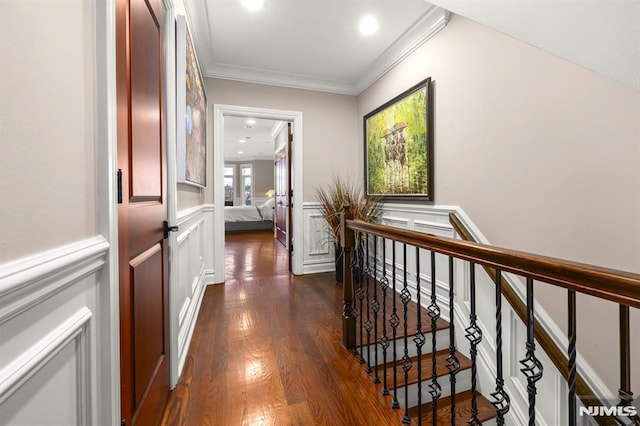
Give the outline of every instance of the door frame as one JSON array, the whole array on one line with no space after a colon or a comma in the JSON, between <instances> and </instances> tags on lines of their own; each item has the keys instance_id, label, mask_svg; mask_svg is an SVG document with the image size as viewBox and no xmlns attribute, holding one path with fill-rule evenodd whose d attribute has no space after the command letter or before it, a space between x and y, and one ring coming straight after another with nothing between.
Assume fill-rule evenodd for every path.
<instances>
[{"instance_id":1,"label":"door frame","mask_svg":"<svg viewBox=\"0 0 640 426\"><path fill-rule=\"evenodd\" d=\"M116 0L95 1L96 33L95 50L96 62L96 153L96 183L97 193L102 194L97 199L97 221L98 231L108 243L110 247L100 281L99 297L103 312L100 316L101 347L105 348L102 355L98 354L100 367L97 372L99 385L96 405L97 417L103 424L119 424L121 419L120 404L120 391L119 272L118 212L117 195L117 115L116 60ZM168 220L173 224L177 215L177 189L175 172L170 165L175 163L175 118L171 101L175 96L175 37L172 25L167 25L164 56L165 60L165 80L163 84L166 117L165 118L166 141ZM175 17L174 0L162 0L167 22L174 22ZM172 330L170 330L170 375L175 376L177 357L173 356L174 347ZM171 264L167 284L172 288ZM174 238L169 238L168 247L172 251Z\"/></svg>"},{"instance_id":2,"label":"door frame","mask_svg":"<svg viewBox=\"0 0 640 426\"><path fill-rule=\"evenodd\" d=\"M303 161L303 113L299 111L292 111L218 104L213 104L213 141L214 173L213 182L224 182L224 116L231 116L288 121L293 123L293 133L294 143L293 147L291 184L294 189L294 199L292 219L293 225L292 236L297 242L294 248L292 259L292 272L297 275L303 274L303 264L304 256L301 249L304 241L303 228L303 208L304 192L302 167ZM215 184L213 189L214 195L214 237L215 283L221 283L225 281L224 236L224 207L224 194L223 185Z\"/></svg>"}]
</instances>

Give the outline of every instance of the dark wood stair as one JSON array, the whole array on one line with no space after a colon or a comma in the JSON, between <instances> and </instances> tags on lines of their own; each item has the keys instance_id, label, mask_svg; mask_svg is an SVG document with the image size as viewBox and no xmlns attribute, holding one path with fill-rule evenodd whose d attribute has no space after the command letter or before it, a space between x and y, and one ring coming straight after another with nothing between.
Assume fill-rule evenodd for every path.
<instances>
[{"instance_id":1,"label":"dark wood stair","mask_svg":"<svg viewBox=\"0 0 640 426\"><path fill-rule=\"evenodd\" d=\"M435 423L433 420L433 410L432 403L427 403L422 406L422 425L430 425L447 426L451 425L452 412L451 407L451 397L446 397L438 400L437 419ZM467 390L456 394L455 399L455 425L466 426L468 421L471 417L472 395L471 391ZM478 418L482 423L497 417L497 413L495 408L490 401L485 398L482 394L476 393L478 413ZM409 414L412 418L414 422L418 415L418 407L409 408Z\"/></svg>"},{"instance_id":2,"label":"dark wood stair","mask_svg":"<svg viewBox=\"0 0 640 426\"><path fill-rule=\"evenodd\" d=\"M390 406L394 393L394 370L396 377L395 389L400 408L400 413L404 413L406 405L413 424L418 424L418 412L422 413L422 425L451 425L451 384L447 358L449 357L449 322L439 318L436 323L436 373L442 394L438 401L437 422L433 423L433 415L432 398L429 392L432 379L432 334L431 321L427 310L423 307L419 308L413 300L407 304L407 349L411 364L406 381L402 358L404 354L404 321L396 328L395 342L392 336L393 330L389 323L389 318L394 309L393 292L389 288L384 309L387 318L382 318L383 306L381 294L378 290L377 297L380 307L377 316L364 297L362 314L363 323L367 318L367 306L369 306L369 319L372 325L369 334L370 341L367 345L366 329L362 329L362 346L357 347L365 362L371 358L367 364L372 368L371 376L380 378L380 384L376 385L377 392L381 392L386 371L386 382L389 393L387 397ZM455 417L455 424L466 425L471 416L472 397L471 388L471 360L462 353L454 351L461 367L456 374ZM417 327L418 309L420 309L421 327L425 340L421 357L421 410L418 406L418 360L416 346L413 340ZM497 416L496 409L486 397L476 391L476 398L479 421L484 422ZM380 341L383 336L383 321L386 321L386 336L390 343L387 352L386 370ZM404 306L396 295L395 307L397 314L403 321L404 317ZM360 317L356 319L357 335L357 345L361 345L360 334ZM392 361L394 343L396 347L396 361ZM408 388L408 401L405 400L405 383ZM359 300L355 298L356 308L360 308ZM369 298L373 302L373 295L370 290ZM378 352L376 361L375 354L376 347Z\"/></svg>"}]
</instances>

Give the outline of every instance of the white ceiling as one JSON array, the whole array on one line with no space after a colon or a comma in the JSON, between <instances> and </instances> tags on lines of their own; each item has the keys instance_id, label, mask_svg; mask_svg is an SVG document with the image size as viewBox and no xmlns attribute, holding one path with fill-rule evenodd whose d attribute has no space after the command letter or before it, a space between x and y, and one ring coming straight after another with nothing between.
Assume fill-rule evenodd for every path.
<instances>
[{"instance_id":1,"label":"white ceiling","mask_svg":"<svg viewBox=\"0 0 640 426\"><path fill-rule=\"evenodd\" d=\"M428 3L423 0L264 0L264 8L256 13L244 9L239 0L183 0L202 70L205 76L356 95L439 30L447 23L449 11L471 19L640 90L640 0L432 0ZM359 20L366 14L375 14L380 22L380 31L372 37L364 37L358 31Z\"/></svg>"},{"instance_id":2,"label":"white ceiling","mask_svg":"<svg viewBox=\"0 0 640 426\"><path fill-rule=\"evenodd\" d=\"M239 0L185 0L185 5L201 68L205 76L357 95L446 24L448 14L423 0L265 0L263 10L253 12L245 9ZM360 20L366 15L376 15L381 29L373 36L364 36L359 31Z\"/></svg>"},{"instance_id":3,"label":"white ceiling","mask_svg":"<svg viewBox=\"0 0 640 426\"><path fill-rule=\"evenodd\" d=\"M274 131L280 122L275 120L263 119L255 119L256 123L253 127L248 127L246 117L241 117L225 116L224 123L224 161L273 160L275 147L274 142ZM246 142L239 142L242 140Z\"/></svg>"},{"instance_id":4,"label":"white ceiling","mask_svg":"<svg viewBox=\"0 0 640 426\"><path fill-rule=\"evenodd\" d=\"M640 0L587 0L578 2L566 0L431 0L431 4L423 0L264 0L264 8L256 12L247 11L238 0L183 0L202 71L205 76L354 95L358 94L446 25L450 11L476 21L635 88L640 90ZM274 122L259 120L255 129L244 129L244 119L229 117L225 126L225 159L272 158L273 146L268 154L265 150ZM369 38L360 34L358 28L360 19L369 14L375 15L380 23L380 31ZM247 136L252 141L240 147L238 140Z\"/></svg>"}]
</instances>

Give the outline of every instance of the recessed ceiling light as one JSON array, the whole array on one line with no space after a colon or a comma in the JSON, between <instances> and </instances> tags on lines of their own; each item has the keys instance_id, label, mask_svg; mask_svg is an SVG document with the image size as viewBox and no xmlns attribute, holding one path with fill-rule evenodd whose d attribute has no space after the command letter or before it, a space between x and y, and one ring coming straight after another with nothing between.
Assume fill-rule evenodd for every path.
<instances>
[{"instance_id":1,"label":"recessed ceiling light","mask_svg":"<svg viewBox=\"0 0 640 426\"><path fill-rule=\"evenodd\" d=\"M256 124L256 120L252 119L247 119L245 123L246 123L246 125L250 126L254 126Z\"/></svg>"},{"instance_id":2,"label":"recessed ceiling light","mask_svg":"<svg viewBox=\"0 0 640 426\"><path fill-rule=\"evenodd\" d=\"M360 26L360 30L362 34L367 35L371 35L377 32L379 28L378 22L375 16L369 15L364 17L361 21Z\"/></svg>"},{"instance_id":3,"label":"recessed ceiling light","mask_svg":"<svg viewBox=\"0 0 640 426\"><path fill-rule=\"evenodd\" d=\"M256 11L262 9L263 5L263 0L241 0L241 2L245 8L252 11Z\"/></svg>"},{"instance_id":4,"label":"recessed ceiling light","mask_svg":"<svg viewBox=\"0 0 640 426\"><path fill-rule=\"evenodd\" d=\"M239 154L243 154L245 152L241 151L236 152Z\"/></svg>"},{"instance_id":5,"label":"recessed ceiling light","mask_svg":"<svg viewBox=\"0 0 640 426\"><path fill-rule=\"evenodd\" d=\"M241 139L240 138L239 143L245 143L248 142L244 139Z\"/></svg>"}]
</instances>

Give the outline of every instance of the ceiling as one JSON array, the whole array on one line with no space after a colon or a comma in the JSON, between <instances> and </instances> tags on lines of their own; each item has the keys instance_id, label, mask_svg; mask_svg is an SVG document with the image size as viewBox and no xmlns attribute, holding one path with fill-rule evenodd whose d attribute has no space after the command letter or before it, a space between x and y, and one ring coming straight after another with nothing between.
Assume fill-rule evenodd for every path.
<instances>
[{"instance_id":1,"label":"ceiling","mask_svg":"<svg viewBox=\"0 0 640 426\"><path fill-rule=\"evenodd\" d=\"M509 2L490 0L390 0L264 0L264 7L258 11L248 11L239 0L183 0L202 73L211 77L346 94L357 95L446 25L451 11L590 69L636 89L640 89L640 0L591 0L583 2L560 0L521 0ZM244 119L230 119L225 124L225 158L265 158L264 147L275 122L259 120L255 129L244 129ZM366 15L376 15L381 29L371 37L359 33L359 21ZM250 135L252 142L239 146L238 140Z\"/></svg>"},{"instance_id":2,"label":"ceiling","mask_svg":"<svg viewBox=\"0 0 640 426\"><path fill-rule=\"evenodd\" d=\"M265 0L262 10L253 12L244 8L238 0L182 0L204 76L356 95L445 26L451 11L571 61L636 89L640 89L640 0L591 0L578 2L569 0L432 0L428 3L423 0ZM359 20L367 14L376 15L380 23L380 31L372 36L363 36L358 32Z\"/></svg>"},{"instance_id":3,"label":"ceiling","mask_svg":"<svg viewBox=\"0 0 640 426\"><path fill-rule=\"evenodd\" d=\"M200 65L205 76L356 95L362 91L439 30L446 25L448 13L422 0L265 0L263 8L258 11L247 10L239 0L185 0L185 6ZM360 20L367 15L375 15L380 27L378 32L369 36L362 35L359 30Z\"/></svg>"},{"instance_id":4,"label":"ceiling","mask_svg":"<svg viewBox=\"0 0 640 426\"><path fill-rule=\"evenodd\" d=\"M251 125L247 124L247 117L243 117L225 116L224 121L224 161L273 160L275 147L274 142L275 131L279 128L280 121L265 119L255 119L255 124Z\"/></svg>"}]
</instances>

